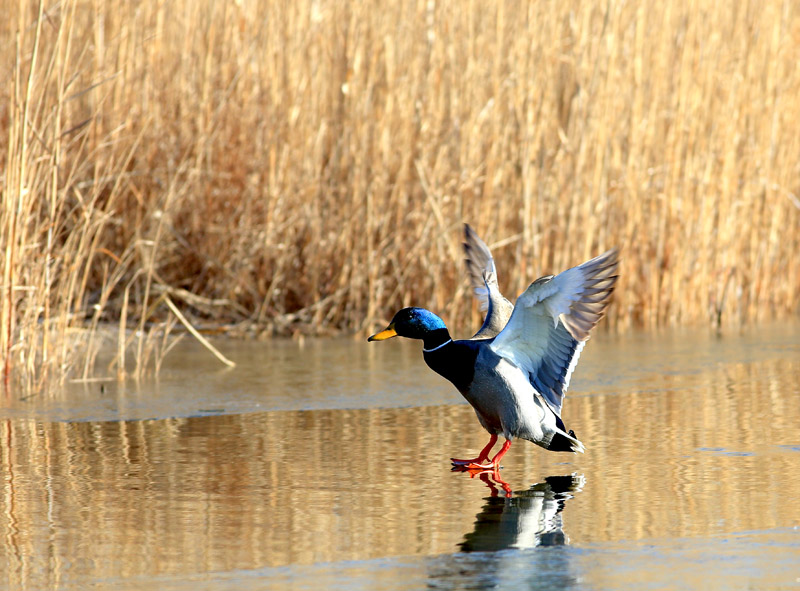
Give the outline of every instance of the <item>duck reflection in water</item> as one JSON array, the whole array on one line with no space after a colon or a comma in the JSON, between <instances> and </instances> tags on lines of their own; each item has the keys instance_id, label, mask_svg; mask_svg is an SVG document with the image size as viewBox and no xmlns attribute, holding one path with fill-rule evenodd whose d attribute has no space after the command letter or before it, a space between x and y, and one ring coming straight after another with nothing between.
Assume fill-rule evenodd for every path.
<instances>
[{"instance_id":1,"label":"duck reflection in water","mask_svg":"<svg viewBox=\"0 0 800 591\"><path fill-rule=\"evenodd\" d=\"M566 501L582 490L585 480L583 475L551 476L525 490L516 492L513 499L498 497L495 485L491 483L492 474L486 472L477 475L493 489L493 495L487 498L482 510L477 516L473 531L465 535L464 540L459 546L464 552L485 551L494 551L510 548L520 549L541 546L558 546L568 544L568 539L562 528L562 514Z\"/></svg>"},{"instance_id":2,"label":"duck reflection in water","mask_svg":"<svg viewBox=\"0 0 800 591\"><path fill-rule=\"evenodd\" d=\"M573 558L577 555L567 547L569 537L563 532L562 515L567 501L584 487L584 476L573 474L565 476L551 476L523 491L515 491L513 499L495 495L487 498L474 523L473 531L466 534L459 546L460 551L432 558L428 564L428 589L524 589L530 591L580 588L580 579L575 573ZM490 483L493 475L488 471L474 475ZM542 551L541 547L548 547L547 551Z\"/></svg>"}]
</instances>

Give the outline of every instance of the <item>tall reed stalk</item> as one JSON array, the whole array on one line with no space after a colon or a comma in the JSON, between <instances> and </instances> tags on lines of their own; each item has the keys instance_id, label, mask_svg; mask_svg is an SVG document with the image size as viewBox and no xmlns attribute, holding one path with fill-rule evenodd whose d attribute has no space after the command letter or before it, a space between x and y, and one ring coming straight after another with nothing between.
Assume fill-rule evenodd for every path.
<instances>
[{"instance_id":1,"label":"tall reed stalk","mask_svg":"<svg viewBox=\"0 0 800 591\"><path fill-rule=\"evenodd\" d=\"M726 5L709 1L584 3L428 2L255 2L106 3L78 0L51 2L3 2L0 43L7 100L0 104L2 184L2 348L7 376L12 367L36 382L50 375L93 374L91 359L79 355L106 345L118 351L115 369L141 368L180 310L183 325L287 334L369 330L403 304L425 304L465 331L478 320L464 283L459 243L461 222L468 220L495 249L503 290L512 297L539 275L567 268L616 243L624 248L622 275L608 326L741 323L797 314L800 283L800 204L798 183L800 100L800 9L787 0ZM124 323L110 338L99 329L108 321Z\"/></svg>"}]
</instances>

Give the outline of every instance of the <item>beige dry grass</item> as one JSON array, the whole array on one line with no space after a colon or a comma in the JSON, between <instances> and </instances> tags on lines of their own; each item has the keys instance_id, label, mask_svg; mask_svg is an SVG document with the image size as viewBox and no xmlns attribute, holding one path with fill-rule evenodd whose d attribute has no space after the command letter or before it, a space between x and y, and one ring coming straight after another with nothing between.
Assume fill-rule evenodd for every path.
<instances>
[{"instance_id":1,"label":"beige dry grass","mask_svg":"<svg viewBox=\"0 0 800 591\"><path fill-rule=\"evenodd\" d=\"M458 327L478 322L462 278L459 224L468 220L494 246L505 291L512 296L538 275L573 265L616 243L624 248L622 276L608 326L744 322L796 314L800 289L800 132L800 8L786 0L740 3L639 1L606 3L402 2L192 2L111 4L85 0L3 2L0 39L4 100L0 102L2 182L2 349L5 362L35 382L72 370L90 376L91 358L77 367L78 353L98 349L98 332L75 330L122 319L117 349L133 351L138 367L165 343L172 302L197 323L235 325L270 332L365 331L410 303L428 306Z\"/></svg>"}]
</instances>

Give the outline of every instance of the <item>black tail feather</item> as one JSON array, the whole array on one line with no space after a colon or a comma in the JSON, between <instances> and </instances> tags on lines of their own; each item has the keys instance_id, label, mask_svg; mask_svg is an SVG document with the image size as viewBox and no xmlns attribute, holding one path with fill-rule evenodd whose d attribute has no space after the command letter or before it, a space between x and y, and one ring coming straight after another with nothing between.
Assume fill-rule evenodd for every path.
<instances>
[{"instance_id":1,"label":"black tail feather","mask_svg":"<svg viewBox=\"0 0 800 591\"><path fill-rule=\"evenodd\" d=\"M563 452L573 452L573 443L568 439L560 433L555 433L547 449L550 451Z\"/></svg>"}]
</instances>

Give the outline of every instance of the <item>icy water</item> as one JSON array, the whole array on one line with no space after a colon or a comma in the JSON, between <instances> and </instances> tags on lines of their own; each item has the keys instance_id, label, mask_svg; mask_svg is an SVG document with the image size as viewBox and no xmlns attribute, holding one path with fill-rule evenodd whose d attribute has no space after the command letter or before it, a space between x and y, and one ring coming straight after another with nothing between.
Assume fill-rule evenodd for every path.
<instances>
[{"instance_id":1,"label":"icy water","mask_svg":"<svg viewBox=\"0 0 800 591\"><path fill-rule=\"evenodd\" d=\"M800 589L800 325L795 323L715 336L699 330L596 336L586 348L564 407L564 420L588 447L585 455L552 454L526 442L514 442L500 474L512 497L490 476L451 472L448 458L476 453L487 440L472 412L450 385L424 367L419 343L397 339L376 344L352 340L219 344L239 367L222 371L205 351L188 341L173 352L159 381L120 388L115 382L79 384L46 396L5 398L0 413L0 589L46 589L290 589Z\"/></svg>"}]
</instances>

